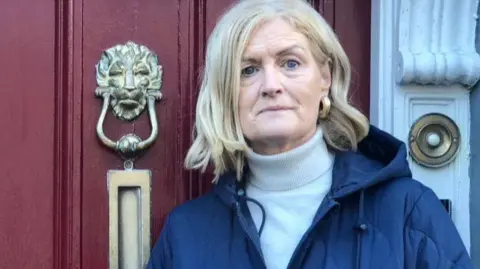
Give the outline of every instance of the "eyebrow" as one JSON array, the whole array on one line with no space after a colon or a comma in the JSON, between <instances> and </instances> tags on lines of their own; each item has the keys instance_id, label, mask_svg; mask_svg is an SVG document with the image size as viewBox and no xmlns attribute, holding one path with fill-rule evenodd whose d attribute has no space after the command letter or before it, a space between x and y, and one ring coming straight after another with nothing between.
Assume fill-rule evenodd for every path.
<instances>
[{"instance_id":1,"label":"eyebrow","mask_svg":"<svg viewBox=\"0 0 480 269\"><path fill-rule=\"evenodd\" d=\"M291 53L295 50L299 50L306 51L306 50L303 46L296 44L289 46L275 53L276 56L282 56ZM252 57L244 57L246 58L242 58L243 63L244 62L248 62L256 63L260 62L256 59Z\"/></svg>"},{"instance_id":2,"label":"eyebrow","mask_svg":"<svg viewBox=\"0 0 480 269\"><path fill-rule=\"evenodd\" d=\"M291 46L290 46L276 53L277 56L282 55L288 54L292 52L294 50L300 50L304 51L306 50L303 46L296 44Z\"/></svg>"}]
</instances>

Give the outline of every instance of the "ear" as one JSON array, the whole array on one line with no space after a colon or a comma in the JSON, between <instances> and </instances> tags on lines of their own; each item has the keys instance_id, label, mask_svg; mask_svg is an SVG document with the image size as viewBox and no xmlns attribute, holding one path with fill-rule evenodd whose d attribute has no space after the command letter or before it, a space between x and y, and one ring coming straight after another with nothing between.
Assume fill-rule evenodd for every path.
<instances>
[{"instance_id":1,"label":"ear","mask_svg":"<svg viewBox=\"0 0 480 269\"><path fill-rule=\"evenodd\" d=\"M327 60L319 66L320 76L320 85L321 89L327 91L330 89L331 85L331 75L330 60Z\"/></svg>"}]
</instances>

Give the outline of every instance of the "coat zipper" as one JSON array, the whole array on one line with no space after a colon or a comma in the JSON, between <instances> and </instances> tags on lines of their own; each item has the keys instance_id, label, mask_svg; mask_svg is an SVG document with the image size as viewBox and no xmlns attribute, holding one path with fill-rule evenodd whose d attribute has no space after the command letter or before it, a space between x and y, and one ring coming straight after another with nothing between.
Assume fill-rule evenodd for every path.
<instances>
[{"instance_id":1,"label":"coat zipper","mask_svg":"<svg viewBox=\"0 0 480 269\"><path fill-rule=\"evenodd\" d=\"M257 240L254 240L248 230L247 225L243 219L242 218L241 214L240 203L238 202L235 203L236 209L236 214L245 233L246 233L250 240L254 245L256 250L261 258L262 263L264 268L267 269L266 263L264 259L263 252L262 254L261 248L256 241Z\"/></svg>"},{"instance_id":2,"label":"coat zipper","mask_svg":"<svg viewBox=\"0 0 480 269\"><path fill-rule=\"evenodd\" d=\"M288 264L287 269L295 269L294 265L296 264L297 257L301 252L304 248L304 244L305 245L308 239L310 239L311 235L310 235L318 224L322 219L323 217L329 213L331 209L335 207L335 206L339 204L335 201L330 199L327 201L329 202L328 207L322 210L323 212L320 213L318 217L315 217L315 221L309 228L304 235L294 251L294 252Z\"/></svg>"}]
</instances>

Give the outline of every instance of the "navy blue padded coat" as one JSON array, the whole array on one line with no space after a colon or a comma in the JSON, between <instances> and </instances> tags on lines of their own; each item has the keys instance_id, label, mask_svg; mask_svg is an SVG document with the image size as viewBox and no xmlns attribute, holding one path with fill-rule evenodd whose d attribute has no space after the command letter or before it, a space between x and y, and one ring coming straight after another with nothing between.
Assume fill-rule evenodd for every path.
<instances>
[{"instance_id":1,"label":"navy blue padded coat","mask_svg":"<svg viewBox=\"0 0 480 269\"><path fill-rule=\"evenodd\" d=\"M337 152L333 173L333 185L330 192L319 207L313 222L291 257L288 268L358 269L435 268L473 268L467 252L456 229L447 212L433 191L412 178L408 164L406 147L402 142L372 126L368 137L361 142L357 152ZM243 195L243 186L235 180L235 172L230 172L222 176L211 192L176 207L169 215L151 254L148 269L256 269L265 268L259 241L260 234L255 227L246 203L255 201Z\"/></svg>"}]
</instances>

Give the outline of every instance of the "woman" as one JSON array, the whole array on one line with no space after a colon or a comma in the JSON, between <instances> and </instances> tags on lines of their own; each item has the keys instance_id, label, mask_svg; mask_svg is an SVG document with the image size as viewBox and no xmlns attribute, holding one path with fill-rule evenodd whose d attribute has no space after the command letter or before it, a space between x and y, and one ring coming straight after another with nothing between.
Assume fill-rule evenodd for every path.
<instances>
[{"instance_id":1,"label":"woman","mask_svg":"<svg viewBox=\"0 0 480 269\"><path fill-rule=\"evenodd\" d=\"M302 0L244 0L236 4L221 18L208 41L205 71L197 106L195 139L186 157L186 167L203 170L211 163L215 168L215 186L212 192L178 207L169 214L162 233L153 250L148 269L276 268L472 268L468 254L453 223L433 191L412 179L406 158L407 150L402 142L368 124L366 117L348 103L347 94L350 82L350 66L346 55L332 30L318 13Z\"/></svg>"}]
</instances>

